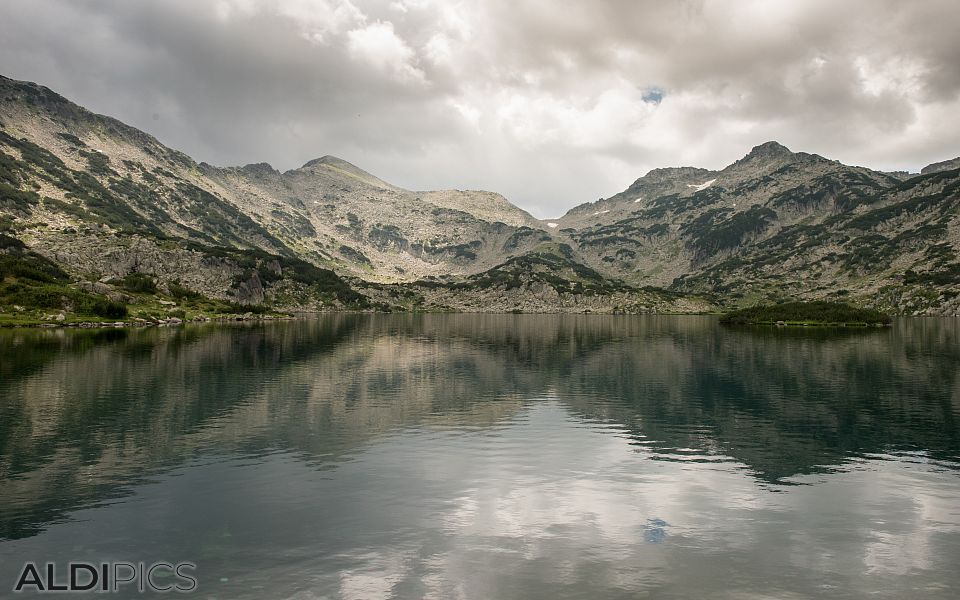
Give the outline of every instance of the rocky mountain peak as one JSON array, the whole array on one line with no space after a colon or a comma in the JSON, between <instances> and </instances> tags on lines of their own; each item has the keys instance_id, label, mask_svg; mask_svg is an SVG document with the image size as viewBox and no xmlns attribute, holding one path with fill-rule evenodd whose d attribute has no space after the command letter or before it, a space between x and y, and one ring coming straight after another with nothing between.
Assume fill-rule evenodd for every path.
<instances>
[{"instance_id":1,"label":"rocky mountain peak","mask_svg":"<svg viewBox=\"0 0 960 600\"><path fill-rule=\"evenodd\" d=\"M772 172L788 164L798 162L812 157L813 155L793 152L781 144L775 141L768 141L755 147L745 156L724 169L722 173L726 178L731 177L738 179L758 177Z\"/></svg>"},{"instance_id":2,"label":"rocky mountain peak","mask_svg":"<svg viewBox=\"0 0 960 600\"><path fill-rule=\"evenodd\" d=\"M358 168L347 161L331 155L324 155L324 156L310 160L304 164L301 168L308 168L320 165L327 165L339 167L346 167L354 169Z\"/></svg>"},{"instance_id":3,"label":"rocky mountain peak","mask_svg":"<svg viewBox=\"0 0 960 600\"><path fill-rule=\"evenodd\" d=\"M693 177L699 177L707 175L713 172L705 169L694 167L668 167L666 168L656 168L649 171L642 177L638 179L636 183L656 183L671 182L683 180Z\"/></svg>"},{"instance_id":4,"label":"rocky mountain peak","mask_svg":"<svg viewBox=\"0 0 960 600\"><path fill-rule=\"evenodd\" d=\"M756 146L745 156L745 159L752 159L776 157L780 157L787 158L795 156L793 152L783 145L775 141L769 141Z\"/></svg>"},{"instance_id":5,"label":"rocky mountain peak","mask_svg":"<svg viewBox=\"0 0 960 600\"><path fill-rule=\"evenodd\" d=\"M8 102L15 101L28 101L32 104L51 105L69 104L67 99L44 86L32 82L20 81L8 78L4 76L0 75L0 90L5 94L4 101Z\"/></svg>"},{"instance_id":6,"label":"rocky mountain peak","mask_svg":"<svg viewBox=\"0 0 960 600\"><path fill-rule=\"evenodd\" d=\"M6 115L12 121L20 121L30 114L37 115L49 123L56 123L72 135L82 137L84 132L94 128L100 136L105 134L117 140L141 147L149 147L155 153L169 156L174 161L191 160L183 154L163 146L152 136L113 118L93 113L46 87L37 83L16 80L0 75L0 116Z\"/></svg>"},{"instance_id":7,"label":"rocky mountain peak","mask_svg":"<svg viewBox=\"0 0 960 600\"><path fill-rule=\"evenodd\" d=\"M321 169L334 172L339 175L344 175L371 186L384 189L399 189L351 163L340 158L330 155L326 155L309 161L301 167L300 171L316 171Z\"/></svg>"}]
</instances>

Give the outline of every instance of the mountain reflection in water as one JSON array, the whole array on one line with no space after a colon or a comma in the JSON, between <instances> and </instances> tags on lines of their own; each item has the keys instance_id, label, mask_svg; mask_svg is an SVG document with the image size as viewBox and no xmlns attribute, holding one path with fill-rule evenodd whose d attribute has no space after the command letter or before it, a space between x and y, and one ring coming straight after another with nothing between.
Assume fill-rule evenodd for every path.
<instances>
[{"instance_id":1,"label":"mountain reflection in water","mask_svg":"<svg viewBox=\"0 0 960 600\"><path fill-rule=\"evenodd\" d=\"M900 320L885 330L723 329L713 317L474 315L333 315L293 322L125 331L0 330L0 586L11 585L24 560L195 560L202 592L230 597L363 598L483 598L689 596L708 591L717 596L943 596L960 583L953 565L960 560L960 368L960 323L949 319Z\"/></svg>"}]
</instances>

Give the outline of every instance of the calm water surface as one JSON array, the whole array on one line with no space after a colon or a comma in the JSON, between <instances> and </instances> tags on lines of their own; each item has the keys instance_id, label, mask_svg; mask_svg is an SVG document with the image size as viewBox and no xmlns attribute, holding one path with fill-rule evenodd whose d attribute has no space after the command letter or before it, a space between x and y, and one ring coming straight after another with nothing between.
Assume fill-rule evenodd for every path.
<instances>
[{"instance_id":1,"label":"calm water surface","mask_svg":"<svg viewBox=\"0 0 960 600\"><path fill-rule=\"evenodd\" d=\"M134 331L0 331L0 597L8 596L24 561L192 561L198 565L199 597L286 599L466 598L956 598L960 579L960 320L899 320L891 330L843 331L726 330L709 317L390 315L337 315L301 322Z\"/></svg>"}]
</instances>

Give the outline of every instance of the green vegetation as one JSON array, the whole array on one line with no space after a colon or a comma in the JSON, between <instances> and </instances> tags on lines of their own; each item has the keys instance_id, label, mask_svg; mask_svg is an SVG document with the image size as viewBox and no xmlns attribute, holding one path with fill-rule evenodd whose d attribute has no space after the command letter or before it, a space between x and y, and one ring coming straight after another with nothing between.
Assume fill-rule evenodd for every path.
<instances>
[{"instance_id":1,"label":"green vegetation","mask_svg":"<svg viewBox=\"0 0 960 600\"><path fill-rule=\"evenodd\" d=\"M25 215L30 207L37 204L39 197L34 191L22 191L20 187L23 177L18 168L18 163L12 156L0 151L0 209L4 209L16 214Z\"/></svg>"},{"instance_id":2,"label":"green vegetation","mask_svg":"<svg viewBox=\"0 0 960 600\"><path fill-rule=\"evenodd\" d=\"M0 233L0 283L9 279L24 279L42 283L67 282L67 275L53 263L41 256L29 251L20 240Z\"/></svg>"},{"instance_id":3,"label":"green vegetation","mask_svg":"<svg viewBox=\"0 0 960 600\"><path fill-rule=\"evenodd\" d=\"M507 238L503 246L503 251L510 252L519 248L522 243L545 242L550 240L549 234L539 230L535 230L525 226L521 226Z\"/></svg>"},{"instance_id":4,"label":"green vegetation","mask_svg":"<svg viewBox=\"0 0 960 600\"><path fill-rule=\"evenodd\" d=\"M773 195L769 204L776 207L793 207L805 210L826 206L832 203L840 210L848 211L861 204L869 204L876 201L876 195L889 185L891 181L878 181L865 173L841 170L823 175L806 184Z\"/></svg>"},{"instance_id":5,"label":"green vegetation","mask_svg":"<svg viewBox=\"0 0 960 600\"><path fill-rule=\"evenodd\" d=\"M76 136L72 134L64 132L60 132L55 135L60 138L74 146L82 148L87 146L86 144Z\"/></svg>"},{"instance_id":6,"label":"green vegetation","mask_svg":"<svg viewBox=\"0 0 960 600\"><path fill-rule=\"evenodd\" d=\"M179 194L177 198L181 212L194 216L205 234L219 243L229 242L241 246L249 245L251 239L259 238L268 243L276 250L289 252L283 243L250 217L228 202L195 185L188 183L178 183L177 188Z\"/></svg>"},{"instance_id":7,"label":"green vegetation","mask_svg":"<svg viewBox=\"0 0 960 600\"><path fill-rule=\"evenodd\" d=\"M411 251L416 254L423 253L436 257L445 256L457 261L471 261L476 260L477 256L475 251L481 248L483 244L478 240L474 240L468 243L448 245L434 245L429 242L425 244L415 244L410 247Z\"/></svg>"},{"instance_id":8,"label":"green vegetation","mask_svg":"<svg viewBox=\"0 0 960 600\"><path fill-rule=\"evenodd\" d=\"M717 189L711 188L697 192L689 197L681 196L676 193L659 197L650 202L649 207L638 213L641 218L654 221L661 221L669 214L677 215L699 208L714 204L719 200L720 196Z\"/></svg>"},{"instance_id":9,"label":"green vegetation","mask_svg":"<svg viewBox=\"0 0 960 600\"><path fill-rule=\"evenodd\" d=\"M130 311L132 316L148 320L156 320L174 317L183 320L192 320L199 317L222 318L248 314L262 315L271 314L280 314L269 304L250 305L210 298L181 286L175 294L171 291L170 297L177 298L175 306L170 306L170 301L162 300L160 294L146 294L138 295L132 299L136 304L130 304Z\"/></svg>"},{"instance_id":10,"label":"green vegetation","mask_svg":"<svg viewBox=\"0 0 960 600\"><path fill-rule=\"evenodd\" d=\"M385 225L377 223L368 234L368 238L371 243L381 251L385 251L391 248L401 251L408 249L409 245L408 240L403 237L398 227L394 225Z\"/></svg>"},{"instance_id":11,"label":"green vegetation","mask_svg":"<svg viewBox=\"0 0 960 600\"><path fill-rule=\"evenodd\" d=\"M167 284L168 291L171 297L177 300L193 300L202 298L202 295L176 282L171 282Z\"/></svg>"},{"instance_id":12,"label":"green vegetation","mask_svg":"<svg viewBox=\"0 0 960 600\"><path fill-rule=\"evenodd\" d=\"M138 293L145 293L152 294L157 292L157 285L154 278L146 274L135 272L129 274L124 277L121 283L121 287L128 291Z\"/></svg>"},{"instance_id":13,"label":"green vegetation","mask_svg":"<svg viewBox=\"0 0 960 600\"><path fill-rule=\"evenodd\" d=\"M153 276L143 273L131 273L113 285L124 292L111 292L109 296L90 292L71 281L70 277L54 263L28 249L22 241L9 235L0 234L0 325L34 325L46 323L68 324L133 319L152 321L171 318L192 319L200 317L227 318L250 313L260 315L277 313L270 304L251 305L209 298L177 282L167 282L165 294ZM261 251L245 251L237 249L220 249L219 258L233 259L259 274L266 284L283 278L305 284L307 297L318 298L328 304L336 300L344 307L358 309L371 308L368 299L355 291L334 273L297 259L272 255Z\"/></svg>"},{"instance_id":14,"label":"green vegetation","mask_svg":"<svg viewBox=\"0 0 960 600\"><path fill-rule=\"evenodd\" d=\"M275 223L284 229L296 235L307 237L315 237L317 233L315 228L309 220L300 214L296 213L289 213L281 210L273 209L271 213Z\"/></svg>"},{"instance_id":15,"label":"green vegetation","mask_svg":"<svg viewBox=\"0 0 960 600\"><path fill-rule=\"evenodd\" d=\"M129 313L125 304L107 299L63 284L38 284L33 282L0 283L0 305L9 306L19 306L34 310L38 309L71 312L82 321L86 317L98 317L108 319L124 319Z\"/></svg>"},{"instance_id":16,"label":"green vegetation","mask_svg":"<svg viewBox=\"0 0 960 600\"><path fill-rule=\"evenodd\" d=\"M86 152L82 150L81 154L87 159L89 172L99 175L118 175L110 166L110 158L101 152L97 151Z\"/></svg>"},{"instance_id":17,"label":"green vegetation","mask_svg":"<svg viewBox=\"0 0 960 600\"><path fill-rule=\"evenodd\" d=\"M669 232L669 226L665 223L658 223L648 226L643 226L639 224L643 217L631 217L606 225L595 226L570 235L577 243L580 249L594 249L603 255L601 260L606 263L613 263L618 260L627 261L635 259L640 249L649 244L656 244L655 238L665 235Z\"/></svg>"},{"instance_id":18,"label":"green vegetation","mask_svg":"<svg viewBox=\"0 0 960 600\"><path fill-rule=\"evenodd\" d=\"M904 283L909 284L916 284L936 286L954 286L960 283L960 263L952 263L942 266L936 270L918 272L911 270L906 271L904 277Z\"/></svg>"},{"instance_id":19,"label":"green vegetation","mask_svg":"<svg viewBox=\"0 0 960 600\"><path fill-rule=\"evenodd\" d=\"M20 151L22 159L18 161L7 154L0 152L0 185L7 185L12 189L0 188L4 204L35 204L39 197L32 192L21 192L19 187L37 177L63 190L69 202L54 200L46 202L51 207L64 208L67 213L90 221L106 225L123 232L140 232L162 235L152 219L146 218L132 208L129 201L107 189L92 173L117 175L109 166L109 160L104 154L83 151L90 165L90 171L78 171L68 168L61 159L47 150L25 139L17 139L5 132L0 130L0 143Z\"/></svg>"},{"instance_id":20,"label":"green vegetation","mask_svg":"<svg viewBox=\"0 0 960 600\"><path fill-rule=\"evenodd\" d=\"M0 182L0 208L4 208L19 214L26 214L25 209L38 203L39 199L39 195L32 191L22 191L13 186Z\"/></svg>"},{"instance_id":21,"label":"green vegetation","mask_svg":"<svg viewBox=\"0 0 960 600\"><path fill-rule=\"evenodd\" d=\"M70 286L68 277L60 268L45 258L28 250L20 240L0 234L0 307L19 307L23 310L43 310L66 311L82 317L98 317L110 319L120 319L127 316L127 308L124 304Z\"/></svg>"},{"instance_id":22,"label":"green vegetation","mask_svg":"<svg viewBox=\"0 0 960 600\"><path fill-rule=\"evenodd\" d=\"M681 232L690 236L686 246L694 253L694 262L700 262L719 252L736 248L749 236L763 232L776 220L776 213L769 208L753 205L750 209L727 216L733 210L726 208L710 209L681 227Z\"/></svg>"},{"instance_id":23,"label":"green vegetation","mask_svg":"<svg viewBox=\"0 0 960 600\"><path fill-rule=\"evenodd\" d=\"M903 217L920 214L931 215L946 215L956 210L960 202L960 179L956 179L959 173L955 170L914 178L905 183L910 185L911 189L921 183L939 183L947 179L947 184L937 191L929 194L919 194L906 200L885 206L857 216L849 220L846 227L864 230L868 230L883 225L891 223Z\"/></svg>"},{"instance_id":24,"label":"green vegetation","mask_svg":"<svg viewBox=\"0 0 960 600\"><path fill-rule=\"evenodd\" d=\"M338 250L339 253L348 260L368 266L372 264L368 257L358 250L346 245L341 245Z\"/></svg>"},{"instance_id":25,"label":"green vegetation","mask_svg":"<svg viewBox=\"0 0 960 600\"><path fill-rule=\"evenodd\" d=\"M580 263L574 259L572 250L567 244L545 243L532 252L513 258L485 272L472 276L461 282L446 284L421 280L418 284L428 287L441 287L448 284L451 289L460 291L481 290L498 287L509 290L540 283L548 285L561 294L581 294L591 296L632 289L619 282L610 280L595 270Z\"/></svg>"},{"instance_id":26,"label":"green vegetation","mask_svg":"<svg viewBox=\"0 0 960 600\"><path fill-rule=\"evenodd\" d=\"M311 295L327 303L338 301L342 306L353 309L370 309L369 299L355 290L342 278L331 270L318 267L302 259L272 254L260 249L242 249L227 247L211 247L191 242L186 247L211 257L226 259L245 270L239 280L248 280L255 273L266 286L285 278L297 283L303 284Z\"/></svg>"},{"instance_id":27,"label":"green vegetation","mask_svg":"<svg viewBox=\"0 0 960 600\"><path fill-rule=\"evenodd\" d=\"M865 326L890 324L891 319L888 315L876 310L859 308L841 303L824 301L804 302L797 301L773 305L761 305L736 310L721 317L721 323L738 325L753 324L815 325L824 326Z\"/></svg>"}]
</instances>

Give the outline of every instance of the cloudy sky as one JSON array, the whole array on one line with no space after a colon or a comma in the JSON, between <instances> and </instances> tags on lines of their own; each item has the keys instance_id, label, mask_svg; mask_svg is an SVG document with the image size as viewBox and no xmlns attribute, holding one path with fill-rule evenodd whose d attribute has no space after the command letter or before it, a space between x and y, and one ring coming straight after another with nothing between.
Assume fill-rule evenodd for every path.
<instances>
[{"instance_id":1,"label":"cloudy sky","mask_svg":"<svg viewBox=\"0 0 960 600\"><path fill-rule=\"evenodd\" d=\"M643 0L4 0L0 22L0 74L44 84L89 108L118 118L203 161L224 166L266 161L283 171L325 154L338 155L394 183L411 189L474 188L498 191L539 217L556 216L575 204L615 194L652 167L686 165L718 168L742 156L754 145L774 138L789 147L880 169L918 169L928 163L960 155L960 2L949 0L662 1Z\"/></svg>"}]
</instances>

